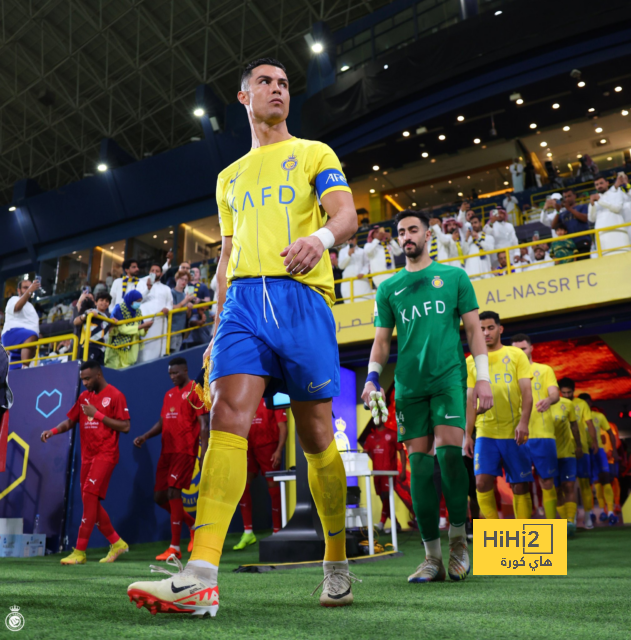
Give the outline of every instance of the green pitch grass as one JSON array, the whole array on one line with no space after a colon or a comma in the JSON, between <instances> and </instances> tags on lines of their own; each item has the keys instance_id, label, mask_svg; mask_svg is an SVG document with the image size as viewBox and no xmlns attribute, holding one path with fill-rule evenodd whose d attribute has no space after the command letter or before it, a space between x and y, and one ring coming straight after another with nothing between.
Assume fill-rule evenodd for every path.
<instances>
[{"instance_id":1,"label":"green pitch grass","mask_svg":"<svg viewBox=\"0 0 631 640\"><path fill-rule=\"evenodd\" d=\"M575 539L568 542L568 577L470 577L462 583L408 584L406 578L424 558L418 533L400 536L403 557L356 565L352 570L364 581L354 586L355 605L341 609L323 609L310 594L321 579L322 569L299 569L257 574L236 574L231 571L239 565L258 561L257 544L240 553L231 551L239 536L228 536L220 573L220 608L216 618L197 619L184 615L151 615L145 608L139 610L127 599L126 588L133 581L158 578L163 574L149 574L149 564L157 564L153 558L167 547L163 544L136 545L112 565L98 562L107 549L89 550L87 565L65 567L59 566L60 554L38 559L0 559L0 633L1 637L61 639L159 639L210 638L214 639L281 638L291 640L329 638L358 640L392 638L459 639L592 640L630 637L629 594L631 590L630 529L599 529L589 532L579 531ZM19 605L26 621L24 629L13 636L3 626L11 605Z\"/></svg>"}]
</instances>

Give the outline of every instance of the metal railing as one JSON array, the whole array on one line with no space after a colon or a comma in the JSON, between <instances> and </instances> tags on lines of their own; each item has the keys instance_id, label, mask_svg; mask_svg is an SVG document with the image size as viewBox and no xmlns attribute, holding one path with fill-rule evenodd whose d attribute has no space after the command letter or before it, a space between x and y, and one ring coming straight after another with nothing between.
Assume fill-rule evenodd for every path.
<instances>
[{"instance_id":1,"label":"metal railing","mask_svg":"<svg viewBox=\"0 0 631 640\"><path fill-rule=\"evenodd\" d=\"M533 263L516 263L511 261L511 253L521 249L543 244L553 245L555 242L588 236L594 236L595 249L582 253L576 253L571 256L566 256L543 261L537 261L537 265L547 264L551 266L589 256L595 254L598 259L610 254L624 250L631 250L631 241L626 245L609 249L602 249L600 234L624 229L626 234L631 222L629 222L613 226L597 229L592 229L572 234L568 234L557 238L548 238L507 247L460 256L437 261L441 263L464 262L469 258L488 256L504 253L506 257L506 267L469 275L472 280L483 278L487 276L497 276L510 275L533 267ZM371 284L374 277L384 275L392 275L405 267L401 267L394 270L389 270L368 274L362 278L354 277L336 280L334 284L351 283L351 296L337 298L335 302L356 301L362 301L373 299L376 292L374 288L370 293L354 294L354 284L359 280L364 281L368 280Z\"/></svg>"},{"instance_id":2,"label":"metal railing","mask_svg":"<svg viewBox=\"0 0 631 640\"><path fill-rule=\"evenodd\" d=\"M37 366L40 361L70 356L71 361L77 359L79 348L79 338L74 334L66 334L57 336L44 338L28 343L4 347L7 352L24 348L35 349L35 357L22 360L9 362L11 365L18 364L24 364L32 362ZM41 346L51 344L62 342L68 340L72 340L72 351L68 353L43 356L39 355Z\"/></svg>"}]
</instances>

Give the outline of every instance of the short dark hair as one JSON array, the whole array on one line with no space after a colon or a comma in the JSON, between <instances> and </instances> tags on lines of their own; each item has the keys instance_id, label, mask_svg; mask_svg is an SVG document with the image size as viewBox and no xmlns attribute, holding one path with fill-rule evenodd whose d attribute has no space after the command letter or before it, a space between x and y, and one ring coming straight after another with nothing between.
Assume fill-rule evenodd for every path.
<instances>
[{"instance_id":1,"label":"short dark hair","mask_svg":"<svg viewBox=\"0 0 631 640\"><path fill-rule=\"evenodd\" d=\"M81 371L88 370L86 369L91 369L96 370L100 372L102 371L100 364L94 360L90 359L81 363L80 368Z\"/></svg>"},{"instance_id":2,"label":"short dark hair","mask_svg":"<svg viewBox=\"0 0 631 640\"><path fill-rule=\"evenodd\" d=\"M169 367L178 365L182 365L188 368L188 363L186 359L182 357L175 357L170 360L168 364Z\"/></svg>"},{"instance_id":3,"label":"short dark hair","mask_svg":"<svg viewBox=\"0 0 631 640\"><path fill-rule=\"evenodd\" d=\"M564 229L562 230L568 231L568 229L566 225L562 220L558 220L556 228L557 230L560 229Z\"/></svg>"},{"instance_id":4,"label":"short dark hair","mask_svg":"<svg viewBox=\"0 0 631 640\"><path fill-rule=\"evenodd\" d=\"M476 214L478 213L471 215L469 221L473 220L471 219L476 219L481 222L482 222L482 220L480 214Z\"/></svg>"},{"instance_id":5,"label":"short dark hair","mask_svg":"<svg viewBox=\"0 0 631 640\"><path fill-rule=\"evenodd\" d=\"M258 58L246 64L241 77L241 89L245 91L244 87L248 87L250 78L254 69L259 66L266 65L274 66L283 70L283 72L287 73L285 66L281 62L274 58L270 57L265 57L261 58Z\"/></svg>"},{"instance_id":6,"label":"short dark hair","mask_svg":"<svg viewBox=\"0 0 631 640\"><path fill-rule=\"evenodd\" d=\"M398 225L402 219L409 217L416 217L423 224L426 229L430 228L429 220L428 216L424 213L416 210L411 209L407 209L401 211L397 213L394 219L394 224L395 228L398 228Z\"/></svg>"},{"instance_id":7,"label":"short dark hair","mask_svg":"<svg viewBox=\"0 0 631 640\"><path fill-rule=\"evenodd\" d=\"M573 189L569 189L568 187L568 189L564 189L562 192L562 194L565 194L570 193L574 194L574 193Z\"/></svg>"},{"instance_id":8,"label":"short dark hair","mask_svg":"<svg viewBox=\"0 0 631 640\"><path fill-rule=\"evenodd\" d=\"M130 268L132 264L136 263L138 266L138 262L137 259L129 258L131 259L128 259L124 260L122 266L123 270L126 270Z\"/></svg>"},{"instance_id":9,"label":"short dark hair","mask_svg":"<svg viewBox=\"0 0 631 640\"><path fill-rule=\"evenodd\" d=\"M604 175L601 173L599 173L594 176L594 182L600 179L603 179L608 182L608 178Z\"/></svg>"},{"instance_id":10,"label":"short dark hair","mask_svg":"<svg viewBox=\"0 0 631 640\"><path fill-rule=\"evenodd\" d=\"M501 322L499 314L493 311L483 311L479 316L480 320L493 320L497 325L501 325Z\"/></svg>"},{"instance_id":11,"label":"short dark hair","mask_svg":"<svg viewBox=\"0 0 631 640\"><path fill-rule=\"evenodd\" d=\"M564 377L558 380L558 384L559 388L569 388L572 390L576 389L575 388L575 384L573 380L568 377Z\"/></svg>"},{"instance_id":12,"label":"short dark hair","mask_svg":"<svg viewBox=\"0 0 631 640\"><path fill-rule=\"evenodd\" d=\"M588 401L588 402L592 400L591 395L588 393L580 393L578 397L583 400Z\"/></svg>"},{"instance_id":13,"label":"short dark hair","mask_svg":"<svg viewBox=\"0 0 631 640\"><path fill-rule=\"evenodd\" d=\"M163 271L162 266L161 264L157 262L153 262L150 266L151 269L153 266L157 266L160 268L161 274Z\"/></svg>"},{"instance_id":14,"label":"short dark hair","mask_svg":"<svg viewBox=\"0 0 631 640\"><path fill-rule=\"evenodd\" d=\"M95 300L97 301L101 299L107 299L110 304L112 301L112 299L111 295L107 292L102 292L98 294L97 295Z\"/></svg>"},{"instance_id":15,"label":"short dark hair","mask_svg":"<svg viewBox=\"0 0 631 640\"><path fill-rule=\"evenodd\" d=\"M519 334L514 335L511 340L512 344L519 342L525 341L526 342L530 345L532 345L532 341L528 335L523 333L519 333Z\"/></svg>"}]
</instances>

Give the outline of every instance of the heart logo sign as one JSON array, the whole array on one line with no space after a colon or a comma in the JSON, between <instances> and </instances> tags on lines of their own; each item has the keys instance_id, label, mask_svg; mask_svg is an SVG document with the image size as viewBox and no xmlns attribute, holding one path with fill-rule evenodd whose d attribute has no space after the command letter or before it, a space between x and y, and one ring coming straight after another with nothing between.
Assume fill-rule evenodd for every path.
<instances>
[{"instance_id":1,"label":"heart logo sign","mask_svg":"<svg viewBox=\"0 0 631 640\"><path fill-rule=\"evenodd\" d=\"M62 400L62 394L59 390L55 389L52 391L43 391L37 396L36 403L36 409L40 414L46 418L48 418L56 412L60 408Z\"/></svg>"}]
</instances>

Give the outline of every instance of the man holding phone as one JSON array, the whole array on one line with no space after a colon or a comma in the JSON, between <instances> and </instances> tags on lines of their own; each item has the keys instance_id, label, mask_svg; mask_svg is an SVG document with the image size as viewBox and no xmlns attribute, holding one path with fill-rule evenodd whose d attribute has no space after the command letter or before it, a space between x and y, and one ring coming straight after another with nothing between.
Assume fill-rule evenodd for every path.
<instances>
[{"instance_id":1,"label":"man holding phone","mask_svg":"<svg viewBox=\"0 0 631 640\"><path fill-rule=\"evenodd\" d=\"M171 331L174 332L180 331L186 328L186 323L192 312L192 308L195 297L194 289L190 284L190 273L187 271L178 271L174 277L175 283L175 287L171 289L173 310L187 307L187 311L173 314L171 326ZM180 350L185 333L177 333L171 336L171 343L170 348L172 354Z\"/></svg>"},{"instance_id":2,"label":"man holding phone","mask_svg":"<svg viewBox=\"0 0 631 640\"><path fill-rule=\"evenodd\" d=\"M5 311L5 321L2 333L2 344L6 347L34 342L39 338L39 317L34 307L29 301L34 292L41 288L41 283L36 279L35 281L25 280L19 282L16 294L9 299ZM34 358L34 347L23 347L22 349L10 351L10 358L13 363ZM11 364L10 369L28 368L29 364Z\"/></svg>"},{"instance_id":3,"label":"man holding phone","mask_svg":"<svg viewBox=\"0 0 631 640\"><path fill-rule=\"evenodd\" d=\"M169 310L173 309L173 297L170 288L161 282L162 268L157 262L151 265L149 275L138 282L137 290L144 296L140 309L143 316L154 315L154 322L148 330L143 342L144 346L139 354L138 363L145 362L161 357L166 354L166 337L157 337L165 336L167 332Z\"/></svg>"}]
</instances>

